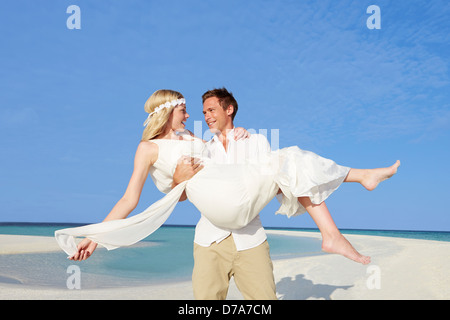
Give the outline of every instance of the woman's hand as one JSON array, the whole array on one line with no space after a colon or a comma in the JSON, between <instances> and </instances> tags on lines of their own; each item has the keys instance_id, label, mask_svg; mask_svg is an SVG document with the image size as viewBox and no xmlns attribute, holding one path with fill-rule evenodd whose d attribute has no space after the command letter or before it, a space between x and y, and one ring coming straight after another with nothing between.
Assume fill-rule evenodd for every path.
<instances>
[{"instance_id":1,"label":"woman's hand","mask_svg":"<svg viewBox=\"0 0 450 320\"><path fill-rule=\"evenodd\" d=\"M77 247L78 252L68 259L72 260L79 261L85 260L90 257L92 253L93 253L97 246L97 243L96 243L91 240L87 238L86 238L80 242Z\"/></svg>"},{"instance_id":2,"label":"woman's hand","mask_svg":"<svg viewBox=\"0 0 450 320\"><path fill-rule=\"evenodd\" d=\"M234 131L234 137L237 142L237 140L246 139L250 137L250 134L246 129L241 127L236 127Z\"/></svg>"}]
</instances>

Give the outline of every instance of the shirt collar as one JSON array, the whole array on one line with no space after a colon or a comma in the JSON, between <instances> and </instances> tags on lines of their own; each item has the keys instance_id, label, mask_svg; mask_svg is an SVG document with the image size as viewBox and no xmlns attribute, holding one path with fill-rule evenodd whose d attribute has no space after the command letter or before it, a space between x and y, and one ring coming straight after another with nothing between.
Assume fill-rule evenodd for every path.
<instances>
[{"instance_id":1,"label":"shirt collar","mask_svg":"<svg viewBox=\"0 0 450 320\"><path fill-rule=\"evenodd\" d=\"M234 140L234 133L235 127L232 128L234 129L229 130L229 132L227 134L227 140L229 141ZM216 133L212 138L211 142L220 142L219 137L218 138L219 134L220 133ZM231 135L231 139L230 137Z\"/></svg>"}]
</instances>

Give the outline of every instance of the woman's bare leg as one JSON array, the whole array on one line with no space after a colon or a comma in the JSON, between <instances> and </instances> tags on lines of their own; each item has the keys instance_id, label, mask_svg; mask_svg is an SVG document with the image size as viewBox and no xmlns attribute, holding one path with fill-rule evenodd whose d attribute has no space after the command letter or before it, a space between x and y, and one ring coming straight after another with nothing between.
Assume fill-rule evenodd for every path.
<instances>
[{"instance_id":1,"label":"woman's bare leg","mask_svg":"<svg viewBox=\"0 0 450 320\"><path fill-rule=\"evenodd\" d=\"M319 205L313 204L308 197L299 197L298 200L302 206L306 209L317 225L322 235L322 250L326 252L340 254L354 261L364 264L370 263L370 257L361 255L340 232L333 220L325 202L323 202Z\"/></svg>"},{"instance_id":2,"label":"woman's bare leg","mask_svg":"<svg viewBox=\"0 0 450 320\"><path fill-rule=\"evenodd\" d=\"M344 182L357 182L364 186L367 190L372 191L377 187L379 183L391 177L396 173L399 166L400 166L400 162L398 159L395 164L389 167L384 168L368 169L351 169L348 174Z\"/></svg>"}]
</instances>

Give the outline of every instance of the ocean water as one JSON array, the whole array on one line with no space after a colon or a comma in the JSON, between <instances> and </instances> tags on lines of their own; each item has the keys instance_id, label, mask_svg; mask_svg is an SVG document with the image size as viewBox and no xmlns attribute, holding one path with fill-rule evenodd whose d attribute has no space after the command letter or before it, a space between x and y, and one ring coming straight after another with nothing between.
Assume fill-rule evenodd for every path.
<instances>
[{"instance_id":1,"label":"ocean water","mask_svg":"<svg viewBox=\"0 0 450 320\"><path fill-rule=\"evenodd\" d=\"M109 251L99 247L87 261L78 262L67 260L67 255L62 251L58 252L0 255L0 282L19 283L42 286L57 287L66 287L66 281L69 275L66 270L72 265L79 266L82 276L83 288L112 287L163 283L173 281L190 280L194 263L193 254L194 227L174 226L164 226L133 247L124 247ZM296 256L321 254L321 242L316 239L298 239L294 237L268 235L272 259L280 259ZM0 223L0 234L32 235L41 236L53 236L55 230L77 226L72 224Z\"/></svg>"},{"instance_id":2,"label":"ocean water","mask_svg":"<svg viewBox=\"0 0 450 320\"><path fill-rule=\"evenodd\" d=\"M130 286L162 283L176 281L190 280L194 262L192 254L194 234L194 227L180 226L164 226L135 246L121 248L110 251L100 248L87 260L82 262L69 261L63 251L58 252L5 255L0 255L0 282L65 288L67 279L70 275L68 271L70 266L76 265L80 268L83 289L106 287ZM314 238L298 238L290 236L268 234L268 239L271 250L272 260L304 256L324 254L321 251L321 241ZM53 236L55 230L65 228L78 226L71 224L0 223L0 234L9 234ZM365 230L342 230L343 233L347 233L411 238L444 241L450 241L450 232L385 231ZM318 232L313 229L287 229L289 230Z\"/></svg>"}]
</instances>

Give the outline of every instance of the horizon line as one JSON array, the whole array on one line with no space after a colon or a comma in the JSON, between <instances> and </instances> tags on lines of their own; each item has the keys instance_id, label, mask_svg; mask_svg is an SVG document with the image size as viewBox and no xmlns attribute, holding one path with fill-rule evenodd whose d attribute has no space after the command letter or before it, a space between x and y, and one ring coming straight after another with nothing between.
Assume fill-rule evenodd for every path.
<instances>
[{"instance_id":1,"label":"horizon line","mask_svg":"<svg viewBox=\"0 0 450 320\"><path fill-rule=\"evenodd\" d=\"M51 226L62 225L67 225L80 226L87 225L95 223L69 222L38 222L4 221L0 221L0 226L5 225L47 225ZM401 232L431 232L446 233L450 233L450 230L418 230L396 229L374 229L352 228L338 228L342 231L344 230L351 231L378 231ZM270 226L263 226L264 229L293 230L304 230L308 231L319 232L319 228L303 227L292 227ZM181 224L164 224L160 227L194 227L197 225Z\"/></svg>"}]
</instances>

